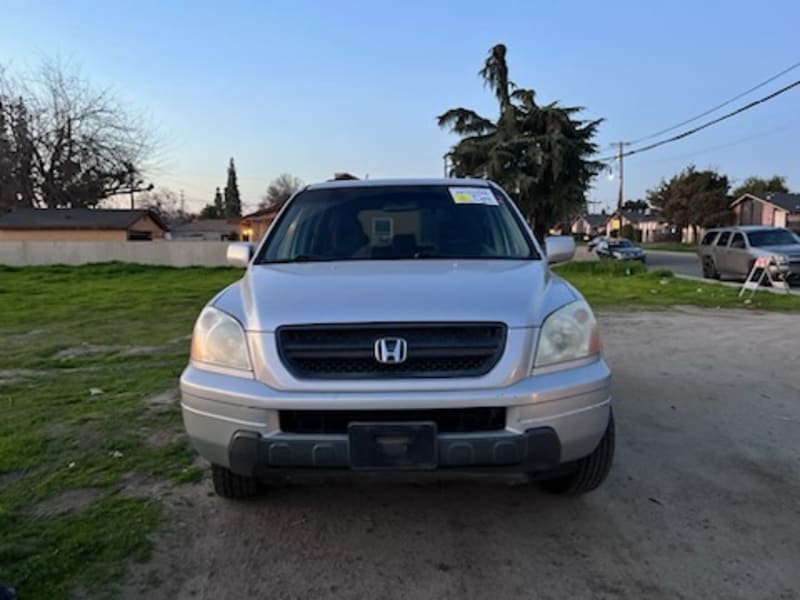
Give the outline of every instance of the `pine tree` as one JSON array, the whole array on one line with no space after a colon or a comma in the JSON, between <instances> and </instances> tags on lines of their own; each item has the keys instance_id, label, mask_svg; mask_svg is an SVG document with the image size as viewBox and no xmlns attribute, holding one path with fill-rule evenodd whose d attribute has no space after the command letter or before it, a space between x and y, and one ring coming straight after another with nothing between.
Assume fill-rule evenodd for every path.
<instances>
[{"instance_id":1,"label":"pine tree","mask_svg":"<svg viewBox=\"0 0 800 600\"><path fill-rule=\"evenodd\" d=\"M224 192L224 211L226 218L241 217L241 201L237 181L237 177L233 158L231 158L229 163L227 177L227 183Z\"/></svg>"},{"instance_id":2,"label":"pine tree","mask_svg":"<svg viewBox=\"0 0 800 600\"><path fill-rule=\"evenodd\" d=\"M216 211L217 218L222 218L224 214L224 203L223 199L222 194L219 187L217 187L216 190L213 205Z\"/></svg>"}]
</instances>

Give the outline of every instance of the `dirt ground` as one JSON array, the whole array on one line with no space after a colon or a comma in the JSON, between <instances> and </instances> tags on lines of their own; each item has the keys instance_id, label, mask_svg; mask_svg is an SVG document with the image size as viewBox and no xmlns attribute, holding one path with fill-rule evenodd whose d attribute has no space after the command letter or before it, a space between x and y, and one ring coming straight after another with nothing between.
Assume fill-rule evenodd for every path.
<instances>
[{"instance_id":1,"label":"dirt ground","mask_svg":"<svg viewBox=\"0 0 800 600\"><path fill-rule=\"evenodd\" d=\"M236 504L211 496L209 482L182 493L170 506L171 524L160 536L152 563L137 567L124 592L129 598L544 598L721 598L776 599L800 598L800 316L680 308L674 311L600 315L607 357L613 368L618 437L617 460L609 480L600 490L578 499L555 498L511 478L435 481L414 478L404 481L349 479L314 481L276 489L257 501Z\"/></svg>"}]
</instances>

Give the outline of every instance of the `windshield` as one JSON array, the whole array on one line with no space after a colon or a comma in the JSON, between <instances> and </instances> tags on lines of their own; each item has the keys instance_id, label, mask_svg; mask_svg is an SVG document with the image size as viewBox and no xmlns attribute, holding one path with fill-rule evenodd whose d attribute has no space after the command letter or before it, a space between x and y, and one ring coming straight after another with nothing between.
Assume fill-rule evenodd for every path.
<instances>
[{"instance_id":1,"label":"windshield","mask_svg":"<svg viewBox=\"0 0 800 600\"><path fill-rule=\"evenodd\" d=\"M631 248L634 246L630 241L626 240L617 240L609 242L609 247L616 248Z\"/></svg>"},{"instance_id":2,"label":"windshield","mask_svg":"<svg viewBox=\"0 0 800 600\"><path fill-rule=\"evenodd\" d=\"M789 231L784 229L772 229L750 232L747 234L751 247L771 246L788 245L800 243L800 239L796 235Z\"/></svg>"},{"instance_id":3,"label":"windshield","mask_svg":"<svg viewBox=\"0 0 800 600\"><path fill-rule=\"evenodd\" d=\"M408 186L365 186L361 187L326 188L303 191L294 199L271 231L255 263L349 260L442 259L523 259L538 258L534 247L504 197L484 187Z\"/></svg>"}]
</instances>

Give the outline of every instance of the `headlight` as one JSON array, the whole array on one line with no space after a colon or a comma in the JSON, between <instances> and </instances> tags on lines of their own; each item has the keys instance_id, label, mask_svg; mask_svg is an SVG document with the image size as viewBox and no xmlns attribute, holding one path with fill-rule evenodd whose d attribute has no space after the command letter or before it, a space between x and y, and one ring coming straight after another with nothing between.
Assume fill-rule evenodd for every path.
<instances>
[{"instance_id":1,"label":"headlight","mask_svg":"<svg viewBox=\"0 0 800 600\"><path fill-rule=\"evenodd\" d=\"M612 255L616 258L622 258L622 253L618 252L613 252Z\"/></svg>"},{"instance_id":2,"label":"headlight","mask_svg":"<svg viewBox=\"0 0 800 600\"><path fill-rule=\"evenodd\" d=\"M224 312L212 307L206 307L201 313L194 327L191 351L191 357L193 361L239 370L251 371L251 367L244 330L236 319Z\"/></svg>"},{"instance_id":3,"label":"headlight","mask_svg":"<svg viewBox=\"0 0 800 600\"><path fill-rule=\"evenodd\" d=\"M786 255L775 255L774 258L776 262L776 264L788 264L789 262L789 257Z\"/></svg>"},{"instance_id":4,"label":"headlight","mask_svg":"<svg viewBox=\"0 0 800 600\"><path fill-rule=\"evenodd\" d=\"M547 317L541 329L534 363L534 367L542 367L558 363L579 359L598 354L602 351L595 318L588 304L584 301L576 301L557 310Z\"/></svg>"}]
</instances>

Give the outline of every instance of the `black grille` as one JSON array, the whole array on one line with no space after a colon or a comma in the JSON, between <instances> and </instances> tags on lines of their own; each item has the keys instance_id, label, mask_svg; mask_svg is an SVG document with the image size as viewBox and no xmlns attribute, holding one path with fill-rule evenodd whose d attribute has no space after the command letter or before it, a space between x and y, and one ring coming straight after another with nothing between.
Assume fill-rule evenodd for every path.
<instances>
[{"instance_id":1,"label":"black grille","mask_svg":"<svg viewBox=\"0 0 800 600\"><path fill-rule=\"evenodd\" d=\"M287 369L299 378L334 379L473 377L485 374L498 362L505 346L506 326L499 323L447 323L443 324L389 324L282 326L277 331L278 350ZM374 355L374 342L383 337L399 337L407 341L407 359L401 364L384 364L377 361Z\"/></svg>"},{"instance_id":2,"label":"black grille","mask_svg":"<svg viewBox=\"0 0 800 600\"><path fill-rule=\"evenodd\" d=\"M505 428L506 417L505 408L469 408L463 409L384 410L352 411L322 411L298 410L280 411L280 429L285 432L303 434L339 434L346 433L350 422L406 422L431 421L435 422L440 433L477 432L501 430Z\"/></svg>"}]
</instances>

